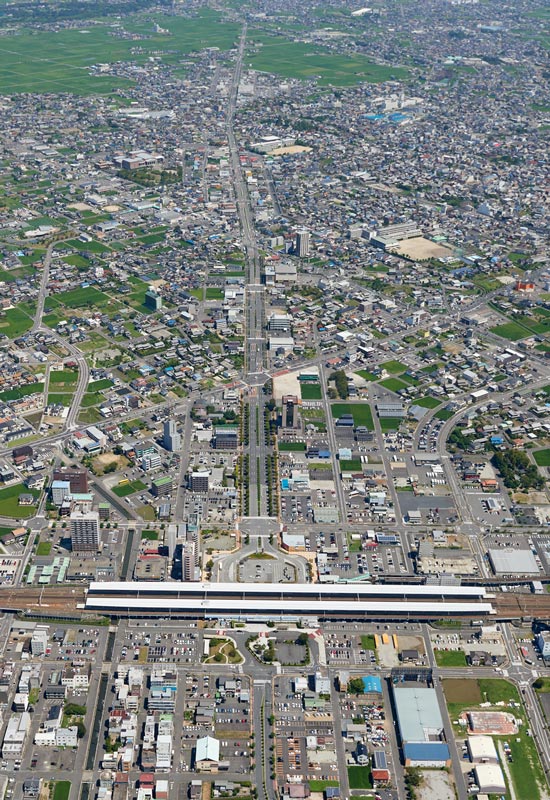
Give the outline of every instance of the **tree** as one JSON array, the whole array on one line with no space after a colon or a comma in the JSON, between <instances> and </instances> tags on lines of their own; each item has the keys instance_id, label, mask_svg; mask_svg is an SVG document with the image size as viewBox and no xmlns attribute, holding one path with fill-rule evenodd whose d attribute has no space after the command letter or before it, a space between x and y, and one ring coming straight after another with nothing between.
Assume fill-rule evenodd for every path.
<instances>
[{"instance_id":1,"label":"tree","mask_svg":"<svg viewBox=\"0 0 550 800\"><path fill-rule=\"evenodd\" d=\"M362 678L352 678L348 683L347 692L353 694L364 694L364 684Z\"/></svg>"}]
</instances>

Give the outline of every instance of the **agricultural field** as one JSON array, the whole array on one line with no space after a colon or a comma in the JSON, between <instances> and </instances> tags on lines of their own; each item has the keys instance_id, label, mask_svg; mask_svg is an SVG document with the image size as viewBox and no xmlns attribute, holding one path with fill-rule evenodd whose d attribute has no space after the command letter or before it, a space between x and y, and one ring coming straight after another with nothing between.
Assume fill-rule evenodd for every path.
<instances>
[{"instance_id":1,"label":"agricultural field","mask_svg":"<svg viewBox=\"0 0 550 800\"><path fill-rule=\"evenodd\" d=\"M32 326L33 322L31 318L19 308L15 307L0 312L0 333L12 338L16 338L29 330Z\"/></svg>"},{"instance_id":2,"label":"agricultural field","mask_svg":"<svg viewBox=\"0 0 550 800\"><path fill-rule=\"evenodd\" d=\"M61 293L55 296L56 300L67 308L73 309L94 306L100 308L104 308L112 302L109 296L93 287L87 287L85 288L80 288ZM48 303L51 301L48 298Z\"/></svg>"},{"instance_id":3,"label":"agricultural field","mask_svg":"<svg viewBox=\"0 0 550 800\"><path fill-rule=\"evenodd\" d=\"M100 94L111 94L117 90L134 86L134 81L106 74L100 74L91 70L95 64L123 61L143 63L149 57L146 49L141 53L132 53L135 43L131 40L109 36L109 27L105 25L83 25L75 29L62 29L58 31L21 30L17 35L3 40L0 50L0 93L10 94L25 92L67 92L79 95ZM226 51L234 45L239 31L238 26L229 22L221 23L219 13L203 8L194 18L155 16L155 20L161 27L170 31L170 35L156 35L151 21L138 15L128 15L124 20L127 30L147 34L147 48L162 50L164 62L177 63L182 55L207 47L217 47ZM81 249L92 249L88 246Z\"/></svg>"},{"instance_id":4,"label":"agricultural field","mask_svg":"<svg viewBox=\"0 0 550 800\"><path fill-rule=\"evenodd\" d=\"M319 47L299 42L292 42L251 32L250 39L254 44L259 43L256 48L250 47L246 58L253 68L260 71L277 74L287 78L314 79L322 86L350 86L364 82L374 83L388 80L392 78L400 79L405 77L407 73L403 69L379 65L360 55L352 56L334 53Z\"/></svg>"}]
</instances>

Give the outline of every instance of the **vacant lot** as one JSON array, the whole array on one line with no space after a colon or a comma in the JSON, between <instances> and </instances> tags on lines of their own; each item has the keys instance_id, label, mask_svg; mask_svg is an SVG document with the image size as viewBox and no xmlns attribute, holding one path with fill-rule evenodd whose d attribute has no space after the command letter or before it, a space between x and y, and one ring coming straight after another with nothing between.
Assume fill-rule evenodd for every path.
<instances>
[{"instance_id":1,"label":"vacant lot","mask_svg":"<svg viewBox=\"0 0 550 800\"><path fill-rule=\"evenodd\" d=\"M433 409L438 407L441 403L441 401L433 397L428 395L419 399L414 399L414 404L424 408Z\"/></svg>"},{"instance_id":2,"label":"vacant lot","mask_svg":"<svg viewBox=\"0 0 550 800\"><path fill-rule=\"evenodd\" d=\"M397 375L397 374L405 372L407 368L407 366L397 360L390 360L380 364L380 369L387 371L388 373Z\"/></svg>"},{"instance_id":3,"label":"vacant lot","mask_svg":"<svg viewBox=\"0 0 550 800\"><path fill-rule=\"evenodd\" d=\"M93 465L93 471L98 475L108 472L114 472L125 468L129 464L128 459L123 456L114 454L110 452L95 456L92 463Z\"/></svg>"},{"instance_id":4,"label":"vacant lot","mask_svg":"<svg viewBox=\"0 0 550 800\"><path fill-rule=\"evenodd\" d=\"M408 239L391 248L392 251L411 259L420 261L432 258L447 258L453 254L452 250L440 244L431 241L423 237L417 237Z\"/></svg>"},{"instance_id":5,"label":"vacant lot","mask_svg":"<svg viewBox=\"0 0 550 800\"><path fill-rule=\"evenodd\" d=\"M461 650L452 650L448 651L442 650L435 650L434 655L438 666L443 667L466 667L466 660L465 653Z\"/></svg>"},{"instance_id":6,"label":"vacant lot","mask_svg":"<svg viewBox=\"0 0 550 800\"><path fill-rule=\"evenodd\" d=\"M513 341L517 341L532 335L530 330L515 322L509 322L490 328L491 332L503 338Z\"/></svg>"},{"instance_id":7,"label":"vacant lot","mask_svg":"<svg viewBox=\"0 0 550 800\"><path fill-rule=\"evenodd\" d=\"M380 381L380 385L392 392L396 393L408 387L402 380L392 377Z\"/></svg>"},{"instance_id":8,"label":"vacant lot","mask_svg":"<svg viewBox=\"0 0 550 800\"><path fill-rule=\"evenodd\" d=\"M535 452L533 455L535 461L538 466L542 466L546 467L550 466L550 449L546 449Z\"/></svg>"},{"instance_id":9,"label":"vacant lot","mask_svg":"<svg viewBox=\"0 0 550 800\"><path fill-rule=\"evenodd\" d=\"M477 681L473 680L451 679L444 679L442 682L446 698L448 703L459 703L468 704L475 706L482 702L481 692Z\"/></svg>"},{"instance_id":10,"label":"vacant lot","mask_svg":"<svg viewBox=\"0 0 550 800\"><path fill-rule=\"evenodd\" d=\"M370 406L366 403L334 403L331 407L331 411L333 418L338 418L345 414L350 414L353 416L354 424L365 426L370 430L374 430L374 425Z\"/></svg>"},{"instance_id":11,"label":"vacant lot","mask_svg":"<svg viewBox=\"0 0 550 800\"><path fill-rule=\"evenodd\" d=\"M302 400L318 400L322 399L322 392L320 384L313 384L301 383L300 386Z\"/></svg>"}]
</instances>

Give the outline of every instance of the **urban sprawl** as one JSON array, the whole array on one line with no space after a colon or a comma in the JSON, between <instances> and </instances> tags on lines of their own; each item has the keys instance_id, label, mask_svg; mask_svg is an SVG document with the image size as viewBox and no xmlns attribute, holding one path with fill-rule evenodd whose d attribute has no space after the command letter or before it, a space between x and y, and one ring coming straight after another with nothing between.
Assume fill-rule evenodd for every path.
<instances>
[{"instance_id":1,"label":"urban sprawl","mask_svg":"<svg viewBox=\"0 0 550 800\"><path fill-rule=\"evenodd\" d=\"M335 0L319 5L288 0L46 0L4 0L0 25L0 800L550 800L550 10L546 0L377 0L368 6Z\"/></svg>"}]
</instances>

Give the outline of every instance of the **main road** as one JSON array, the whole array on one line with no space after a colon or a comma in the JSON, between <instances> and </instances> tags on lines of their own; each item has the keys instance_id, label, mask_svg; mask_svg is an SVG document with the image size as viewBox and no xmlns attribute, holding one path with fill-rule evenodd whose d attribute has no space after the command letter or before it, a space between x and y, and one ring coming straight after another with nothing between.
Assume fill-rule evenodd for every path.
<instances>
[{"instance_id":1,"label":"main road","mask_svg":"<svg viewBox=\"0 0 550 800\"><path fill-rule=\"evenodd\" d=\"M252 207L240 160L239 149L234 130L234 121L246 42L247 28L245 24L240 38L227 109L227 136L233 184L247 269L247 284L245 288L245 380L250 389L244 401L249 403L250 416L248 453L249 459L249 514L262 517L267 515L267 479L266 460L268 449L264 433L264 418L265 408L264 397L261 387L270 378L266 371L265 312L265 289L261 281L261 260L256 237Z\"/></svg>"}]
</instances>

